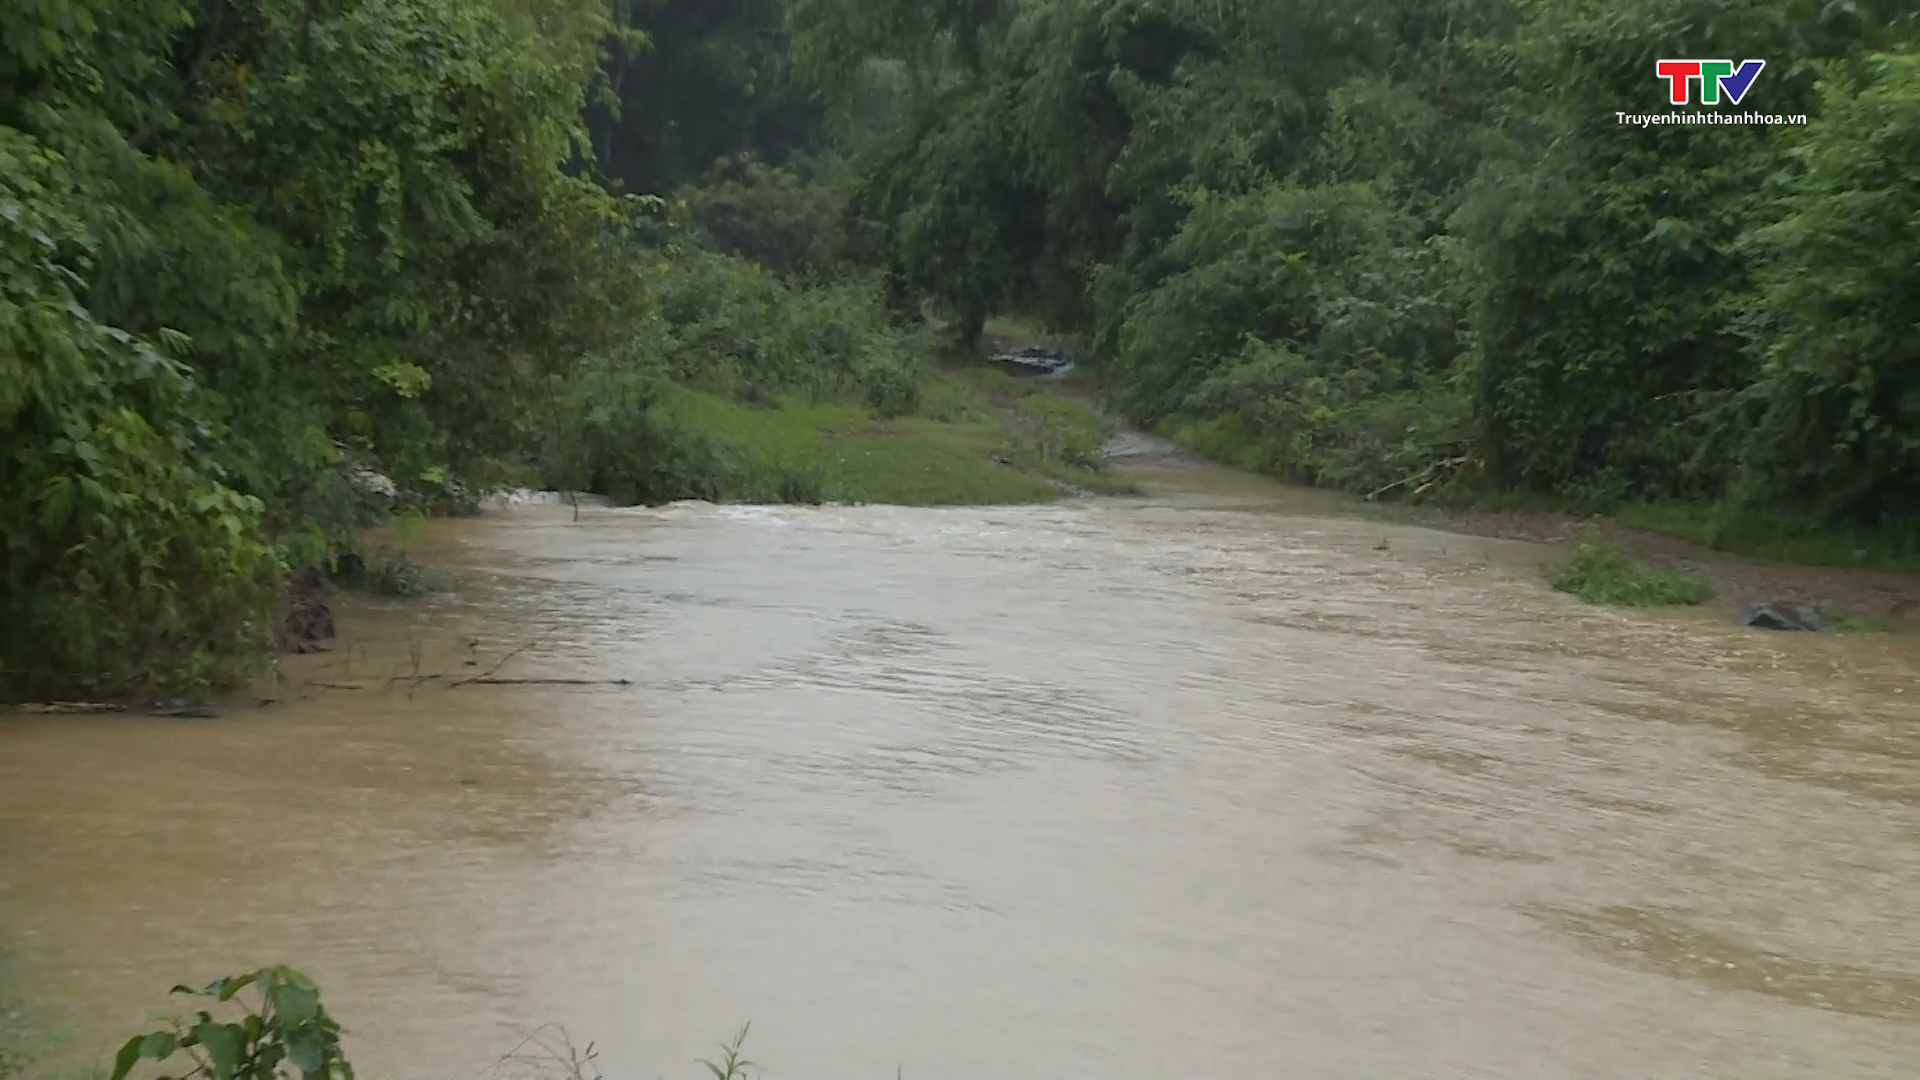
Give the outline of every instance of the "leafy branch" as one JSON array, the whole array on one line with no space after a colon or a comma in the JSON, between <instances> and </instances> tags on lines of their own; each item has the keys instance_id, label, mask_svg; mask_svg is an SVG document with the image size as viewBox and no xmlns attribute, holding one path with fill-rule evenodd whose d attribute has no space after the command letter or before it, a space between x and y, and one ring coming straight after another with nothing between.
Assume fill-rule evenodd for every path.
<instances>
[{"instance_id":1,"label":"leafy branch","mask_svg":"<svg viewBox=\"0 0 1920 1080\"><path fill-rule=\"evenodd\" d=\"M311 979L285 966L276 966L237 976L224 977L198 989L179 984L171 992L214 1000L218 1004L239 1004L242 1014L238 1022L220 1022L207 1010L198 1011L191 1020L177 1020L171 1030L160 1030L131 1038L118 1052L111 1080L124 1080L141 1059L165 1063L181 1056L192 1062L192 1068L178 1075L178 1080L270 1080L297 1075L302 1080L353 1080L354 1072L340 1049L340 1027L321 1005L319 988ZM235 1001L237 995L250 986L259 990L260 1006L255 1010Z\"/></svg>"}]
</instances>

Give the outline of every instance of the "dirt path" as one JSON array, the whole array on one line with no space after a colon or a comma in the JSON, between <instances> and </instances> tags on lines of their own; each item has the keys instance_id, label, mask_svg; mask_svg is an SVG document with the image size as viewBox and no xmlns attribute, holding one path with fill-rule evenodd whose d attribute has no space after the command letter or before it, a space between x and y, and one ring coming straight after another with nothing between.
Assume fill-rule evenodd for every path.
<instances>
[{"instance_id":1,"label":"dirt path","mask_svg":"<svg viewBox=\"0 0 1920 1080\"><path fill-rule=\"evenodd\" d=\"M1105 447L1105 454L1110 461L1126 465L1182 466L1198 467L1204 464L1199 458L1170 440L1123 426L1110 438Z\"/></svg>"}]
</instances>

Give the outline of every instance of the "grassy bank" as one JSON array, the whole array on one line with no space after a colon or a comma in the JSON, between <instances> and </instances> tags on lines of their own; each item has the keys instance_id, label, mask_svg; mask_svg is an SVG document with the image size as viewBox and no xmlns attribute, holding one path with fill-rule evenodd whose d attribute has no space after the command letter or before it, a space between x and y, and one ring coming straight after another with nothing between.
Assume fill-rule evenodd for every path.
<instances>
[{"instance_id":1,"label":"grassy bank","mask_svg":"<svg viewBox=\"0 0 1920 1080\"><path fill-rule=\"evenodd\" d=\"M977 367L931 372L922 379L919 408L911 415L887 417L855 404L777 396L750 398L676 386L659 405L662 418L676 429L693 432L717 446L724 476L715 478L707 490L727 501L876 503L931 506L1032 503L1077 491L1124 493L1132 488L1106 474L1100 451L1110 425L1083 403L1034 391L997 372Z\"/></svg>"},{"instance_id":2,"label":"grassy bank","mask_svg":"<svg viewBox=\"0 0 1920 1080\"><path fill-rule=\"evenodd\" d=\"M1587 534L1548 584L1593 604L1634 607L1711 605L1734 610L1762 602L1817 609L1842 633L1920 633L1915 604L1920 594L1909 575L1920 573L1920 545L1911 531L1820 528L1789 520L1740 521L1713 504L1629 504L1597 507L1592 503L1489 488L1468 482L1434 486L1421 498L1352 503L1355 510L1386 521L1478 535L1556 544ZM1191 430L1163 424L1161 433L1198 456L1250 472L1273 475L1259 460L1247 460L1251 444L1190 438Z\"/></svg>"},{"instance_id":3,"label":"grassy bank","mask_svg":"<svg viewBox=\"0 0 1920 1080\"><path fill-rule=\"evenodd\" d=\"M1715 551L1776 562L1920 573L1920 525L1903 528L1849 528L1815 525L1783 518L1742 519L1716 504L1667 502L1601 505L1528 493L1495 491L1467 485L1437 491L1431 505L1441 509L1518 513L1535 513L1602 519L1623 528L1676 537Z\"/></svg>"}]
</instances>

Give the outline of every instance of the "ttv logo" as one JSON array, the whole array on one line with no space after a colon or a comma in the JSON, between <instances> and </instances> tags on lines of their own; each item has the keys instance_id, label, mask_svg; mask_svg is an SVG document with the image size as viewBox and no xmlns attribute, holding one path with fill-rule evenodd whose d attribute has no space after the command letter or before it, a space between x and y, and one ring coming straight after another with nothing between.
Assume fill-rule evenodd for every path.
<instances>
[{"instance_id":1,"label":"ttv logo","mask_svg":"<svg viewBox=\"0 0 1920 1080\"><path fill-rule=\"evenodd\" d=\"M1749 59L1737 65L1727 60L1658 60L1656 68L1658 77L1667 81L1670 89L1670 103L1683 106L1690 102L1691 86L1696 79L1700 85L1700 103L1710 105L1719 105L1723 91L1730 104L1739 105L1765 65L1766 61Z\"/></svg>"}]
</instances>

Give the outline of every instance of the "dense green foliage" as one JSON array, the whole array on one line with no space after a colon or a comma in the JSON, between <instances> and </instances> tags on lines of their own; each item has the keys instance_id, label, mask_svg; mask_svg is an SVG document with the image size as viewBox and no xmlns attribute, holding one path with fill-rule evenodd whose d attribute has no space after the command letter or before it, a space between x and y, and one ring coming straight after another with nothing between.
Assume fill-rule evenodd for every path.
<instances>
[{"instance_id":1,"label":"dense green foliage","mask_svg":"<svg viewBox=\"0 0 1920 1080\"><path fill-rule=\"evenodd\" d=\"M709 0L616 0L613 6L620 30L605 69L606 81L588 118L599 168L630 191L664 195L706 173L716 161L748 151L778 166L795 152L819 148L823 137L821 109L810 94L792 79L780 0L739 0L720 4Z\"/></svg>"},{"instance_id":2,"label":"dense green foliage","mask_svg":"<svg viewBox=\"0 0 1920 1080\"><path fill-rule=\"evenodd\" d=\"M1823 90L1823 121L1795 150L1796 179L1776 219L1749 236L1759 282L1747 329L1761 377L1752 391L1759 413L1741 477L1752 498L1801 503L1824 515L1859 516L1872 510L1913 515L1920 507L1920 246L1920 55L1876 55L1837 72Z\"/></svg>"},{"instance_id":3,"label":"dense green foliage","mask_svg":"<svg viewBox=\"0 0 1920 1080\"><path fill-rule=\"evenodd\" d=\"M627 278L603 265L623 258L626 209L591 183L564 174L606 23L592 6L509 7L454 0L373 0L315 5L267 0L93 4L83 0L10 0L0 45L0 461L0 581L0 695L82 691L93 694L228 682L261 654L281 571L322 554L329 530L349 526L357 499L344 465L375 461L425 499L453 497L506 470L527 437L527 401L552 368L611 339Z\"/></svg>"},{"instance_id":4,"label":"dense green foliage","mask_svg":"<svg viewBox=\"0 0 1920 1080\"><path fill-rule=\"evenodd\" d=\"M1599 506L1668 498L1728 503L1728 519L1788 513L1810 524L1911 525L1920 506L1920 359L1912 350L1918 127L1911 5L1800 0L1229 0L1201 5L1160 0L790 0L796 66L833 101L856 178L852 206L900 286L942 304L968 333L992 310L1021 309L1092 338L1116 403L1206 449L1251 467L1361 491L1414 490L1465 477ZM1768 61L1743 106L1689 106L1810 117L1808 124L1628 124L1618 115L1670 112L1654 61L1694 55Z\"/></svg>"}]
</instances>

